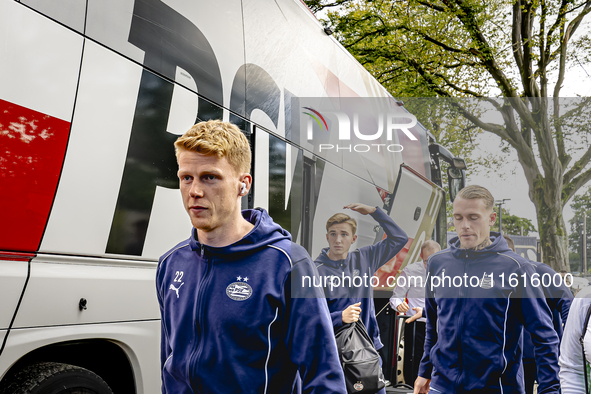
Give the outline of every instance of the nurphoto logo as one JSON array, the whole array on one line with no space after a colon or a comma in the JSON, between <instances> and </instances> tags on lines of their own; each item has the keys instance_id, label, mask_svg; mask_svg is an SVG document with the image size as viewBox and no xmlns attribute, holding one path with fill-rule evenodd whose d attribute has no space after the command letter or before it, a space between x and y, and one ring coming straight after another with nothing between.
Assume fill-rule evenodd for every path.
<instances>
[{"instance_id":1,"label":"nurphoto logo","mask_svg":"<svg viewBox=\"0 0 591 394\"><path fill-rule=\"evenodd\" d=\"M305 136L308 141L322 141L318 145L319 152L328 151L344 151L364 153L372 151L397 153L403 151L404 147L399 142L398 132L405 136L408 140L417 141L417 137L409 130L417 125L417 119L413 114L403 111L392 109L363 106L349 105L349 108L340 108L330 107L326 109L309 106L302 106L302 115L304 115ZM351 141L367 141L367 143L352 144ZM338 143L334 143L334 136L338 137ZM332 139L327 135L331 133ZM331 143L327 143L329 138Z\"/></svg>"},{"instance_id":2,"label":"nurphoto logo","mask_svg":"<svg viewBox=\"0 0 591 394\"><path fill-rule=\"evenodd\" d=\"M305 114L309 116L317 122L321 129L321 131L323 127L322 125L323 123L326 130L327 132L328 130L328 126L326 121L324 117L317 111L309 107L304 107L304 109L306 109L314 113L315 114L311 114L308 112L302 112ZM309 125L308 130L308 140L312 139L312 129ZM322 120L322 124L318 118L318 116ZM311 122L310 120L310 124L311 126Z\"/></svg>"}]
</instances>

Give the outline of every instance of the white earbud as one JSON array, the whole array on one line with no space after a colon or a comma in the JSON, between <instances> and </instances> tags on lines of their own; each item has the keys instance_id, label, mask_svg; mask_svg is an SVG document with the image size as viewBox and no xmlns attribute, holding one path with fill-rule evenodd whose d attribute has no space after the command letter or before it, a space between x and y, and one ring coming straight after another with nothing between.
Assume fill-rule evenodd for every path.
<instances>
[{"instance_id":1,"label":"white earbud","mask_svg":"<svg viewBox=\"0 0 591 394\"><path fill-rule=\"evenodd\" d=\"M247 190L246 189L246 183L242 182L241 185L241 189L240 194L242 195L246 194Z\"/></svg>"}]
</instances>

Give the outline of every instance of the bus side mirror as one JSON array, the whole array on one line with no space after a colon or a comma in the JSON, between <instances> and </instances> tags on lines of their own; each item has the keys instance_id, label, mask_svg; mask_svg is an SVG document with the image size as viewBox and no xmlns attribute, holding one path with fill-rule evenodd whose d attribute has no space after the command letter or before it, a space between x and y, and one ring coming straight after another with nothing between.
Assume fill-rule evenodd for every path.
<instances>
[{"instance_id":1,"label":"bus side mirror","mask_svg":"<svg viewBox=\"0 0 591 394\"><path fill-rule=\"evenodd\" d=\"M453 202L459 191L465 187L465 170L463 169L453 167L449 167L447 170L448 178L448 182L450 201Z\"/></svg>"}]
</instances>

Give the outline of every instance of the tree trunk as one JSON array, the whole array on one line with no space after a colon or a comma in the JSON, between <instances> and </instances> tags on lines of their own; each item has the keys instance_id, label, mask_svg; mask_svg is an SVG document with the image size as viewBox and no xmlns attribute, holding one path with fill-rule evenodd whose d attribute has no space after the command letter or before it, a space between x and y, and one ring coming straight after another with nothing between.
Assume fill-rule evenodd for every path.
<instances>
[{"instance_id":1,"label":"tree trunk","mask_svg":"<svg viewBox=\"0 0 591 394\"><path fill-rule=\"evenodd\" d=\"M542 249L542 262L551 266L557 272L564 270L570 273L567 233L562 211L563 207L560 197L560 193L556 193L556 188L546 184L546 182L539 181L535 189L533 201L536 207L539 231L539 236Z\"/></svg>"}]
</instances>

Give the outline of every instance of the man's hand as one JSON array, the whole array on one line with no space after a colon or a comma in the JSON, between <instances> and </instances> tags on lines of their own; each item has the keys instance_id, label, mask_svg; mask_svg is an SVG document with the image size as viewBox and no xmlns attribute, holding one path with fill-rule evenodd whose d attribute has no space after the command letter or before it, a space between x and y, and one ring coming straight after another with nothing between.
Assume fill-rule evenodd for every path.
<instances>
[{"instance_id":1,"label":"man's hand","mask_svg":"<svg viewBox=\"0 0 591 394\"><path fill-rule=\"evenodd\" d=\"M424 394L429 392L430 386L430 379L427 379L420 376L419 375L415 381L413 394Z\"/></svg>"},{"instance_id":2,"label":"man's hand","mask_svg":"<svg viewBox=\"0 0 591 394\"><path fill-rule=\"evenodd\" d=\"M416 313L411 317L406 320L406 323L410 323L422 317L423 308L421 307L415 307L411 309Z\"/></svg>"},{"instance_id":3,"label":"man's hand","mask_svg":"<svg viewBox=\"0 0 591 394\"><path fill-rule=\"evenodd\" d=\"M345 206L344 205L344 209L350 209L355 211L363 215L371 214L371 213L375 212L377 208L363 204L359 203L352 203L354 204L349 204Z\"/></svg>"},{"instance_id":4,"label":"man's hand","mask_svg":"<svg viewBox=\"0 0 591 394\"><path fill-rule=\"evenodd\" d=\"M409 305L404 301L396 307L397 311L401 313L406 313L409 309Z\"/></svg>"},{"instance_id":5,"label":"man's hand","mask_svg":"<svg viewBox=\"0 0 591 394\"><path fill-rule=\"evenodd\" d=\"M342 315L342 319L343 323L347 323L346 324L355 322L359 320L359 316L361 312L361 307L360 309L361 302L358 302L358 303L351 305L344 310L343 309Z\"/></svg>"}]
</instances>

